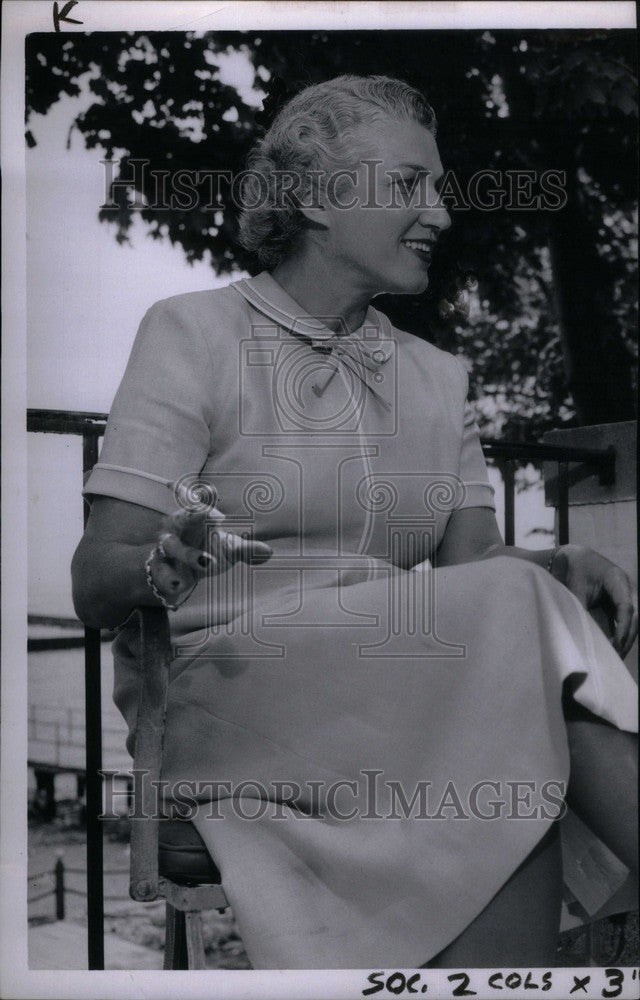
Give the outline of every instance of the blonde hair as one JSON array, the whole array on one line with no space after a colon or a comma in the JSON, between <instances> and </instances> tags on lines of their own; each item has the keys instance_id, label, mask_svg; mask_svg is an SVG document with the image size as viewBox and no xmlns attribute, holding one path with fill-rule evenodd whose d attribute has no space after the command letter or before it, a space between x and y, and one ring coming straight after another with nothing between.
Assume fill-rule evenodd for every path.
<instances>
[{"instance_id":1,"label":"blonde hair","mask_svg":"<svg viewBox=\"0 0 640 1000\"><path fill-rule=\"evenodd\" d=\"M356 135L361 126L372 124L385 116L404 121L415 121L436 135L436 118L432 108L417 89L401 80L381 75L362 76L341 75L321 83L307 87L291 99L281 108L265 135L248 156L247 201L256 207L244 207L239 218L239 241L245 249L256 254L260 263L267 268L274 267L293 247L306 219L296 205L296 196L282 198L282 171L303 177L301 195L306 199L318 191L319 175L352 166L363 152L363 137ZM267 191L267 198L257 196Z\"/></svg>"}]
</instances>

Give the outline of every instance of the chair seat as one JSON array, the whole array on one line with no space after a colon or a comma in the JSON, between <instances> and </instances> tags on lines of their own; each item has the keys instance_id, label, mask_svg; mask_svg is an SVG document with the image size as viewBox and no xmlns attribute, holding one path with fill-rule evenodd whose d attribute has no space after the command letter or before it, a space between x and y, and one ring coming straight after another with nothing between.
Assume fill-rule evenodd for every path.
<instances>
[{"instance_id":1,"label":"chair seat","mask_svg":"<svg viewBox=\"0 0 640 1000\"><path fill-rule=\"evenodd\" d=\"M220 884L222 880L220 872L214 863L198 831L190 821L178 819L167 819L159 822L159 875L179 885L188 886L208 884Z\"/></svg>"}]
</instances>

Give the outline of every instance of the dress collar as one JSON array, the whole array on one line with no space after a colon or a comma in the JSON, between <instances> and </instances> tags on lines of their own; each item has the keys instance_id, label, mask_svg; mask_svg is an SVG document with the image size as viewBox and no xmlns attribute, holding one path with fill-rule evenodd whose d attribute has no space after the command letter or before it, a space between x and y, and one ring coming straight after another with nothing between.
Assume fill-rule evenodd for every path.
<instances>
[{"instance_id":1,"label":"dress collar","mask_svg":"<svg viewBox=\"0 0 640 1000\"><path fill-rule=\"evenodd\" d=\"M293 333L307 337L315 343L328 340L359 340L376 339L376 347L380 346L380 340L390 339L390 322L384 314L378 312L373 306L369 306L363 324L355 330L347 334L340 334L326 326L321 319L308 314L266 270L254 277L233 282L231 286L260 312L277 322L282 327Z\"/></svg>"},{"instance_id":2,"label":"dress collar","mask_svg":"<svg viewBox=\"0 0 640 1000\"><path fill-rule=\"evenodd\" d=\"M273 320L293 335L305 341L313 348L328 352L337 362L322 383L313 388L317 395L322 395L340 365L363 383L384 408L388 410L392 407L381 393L378 383L383 380L378 370L390 359L393 349L390 321L370 305L363 323L358 329L348 334L339 335L324 324L321 319L309 315L268 272L264 271L252 278L239 280L230 286L245 298L257 311Z\"/></svg>"}]
</instances>

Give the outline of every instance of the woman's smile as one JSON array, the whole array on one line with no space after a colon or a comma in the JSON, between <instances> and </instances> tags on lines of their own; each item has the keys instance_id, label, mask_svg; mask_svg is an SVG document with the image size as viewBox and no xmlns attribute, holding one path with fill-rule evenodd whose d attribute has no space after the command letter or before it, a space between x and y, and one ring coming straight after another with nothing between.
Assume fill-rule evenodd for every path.
<instances>
[{"instance_id":1,"label":"woman's smile","mask_svg":"<svg viewBox=\"0 0 640 1000\"><path fill-rule=\"evenodd\" d=\"M422 239L416 239L402 238L401 245L421 261L427 265L431 263L433 249L435 245L436 240Z\"/></svg>"}]
</instances>

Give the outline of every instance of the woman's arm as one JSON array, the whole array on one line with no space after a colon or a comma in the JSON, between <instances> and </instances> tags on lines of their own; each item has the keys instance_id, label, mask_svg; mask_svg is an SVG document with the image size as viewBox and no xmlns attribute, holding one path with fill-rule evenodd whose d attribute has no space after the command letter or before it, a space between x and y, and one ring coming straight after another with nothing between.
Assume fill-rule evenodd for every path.
<instances>
[{"instance_id":1,"label":"woman's arm","mask_svg":"<svg viewBox=\"0 0 640 1000\"><path fill-rule=\"evenodd\" d=\"M568 544L557 549L531 550L503 544L494 511L484 507L470 507L453 511L434 560L435 566L440 567L476 561L502 555L523 559L546 568L553 556L550 568L552 575L569 588L587 609L602 605L615 625L612 642L622 657L627 654L638 631L637 593L623 570L592 549L582 546Z\"/></svg>"},{"instance_id":2,"label":"woman's arm","mask_svg":"<svg viewBox=\"0 0 640 1000\"><path fill-rule=\"evenodd\" d=\"M437 566L443 566L475 561L499 555L510 555L546 566L554 550L530 550L504 545L494 511L487 507L468 507L453 512L449 520L442 540L437 552Z\"/></svg>"},{"instance_id":3,"label":"woman's arm","mask_svg":"<svg viewBox=\"0 0 640 1000\"><path fill-rule=\"evenodd\" d=\"M146 580L145 563L159 536L164 518L161 513L128 502L98 495L94 499L86 529L73 557L71 568L74 607L80 619L89 627L115 627L128 617L135 606L142 605L161 605L160 601L154 595Z\"/></svg>"},{"instance_id":4,"label":"woman's arm","mask_svg":"<svg viewBox=\"0 0 640 1000\"><path fill-rule=\"evenodd\" d=\"M183 509L167 517L158 512L136 504L105 496L95 496L84 535L75 552L71 568L74 607L80 619L91 628L112 628L122 623L138 605L158 606L163 603L148 584L146 564L154 551L149 568L154 586L168 604L180 604L204 575L222 572L238 560L253 562L267 559L272 551L264 542L248 540L221 529L222 515L219 511L191 513Z\"/></svg>"}]
</instances>

